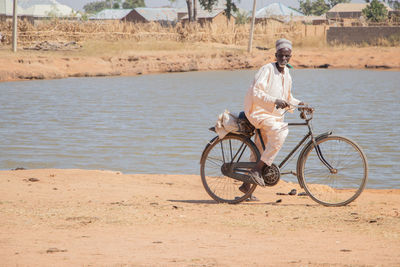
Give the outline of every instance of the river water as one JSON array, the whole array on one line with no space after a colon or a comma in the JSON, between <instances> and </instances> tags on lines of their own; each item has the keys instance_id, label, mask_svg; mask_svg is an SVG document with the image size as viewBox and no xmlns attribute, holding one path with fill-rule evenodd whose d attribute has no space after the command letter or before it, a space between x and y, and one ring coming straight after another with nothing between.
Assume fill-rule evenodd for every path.
<instances>
[{"instance_id":1,"label":"river water","mask_svg":"<svg viewBox=\"0 0 400 267\"><path fill-rule=\"evenodd\" d=\"M127 173L181 174L198 174L200 155L207 141L215 135L206 129L215 123L218 114L227 109L234 111L242 110L244 96L255 74L254 70L161 74L131 77L95 78L74 78L55 80L12 82L0 83L0 169L7 170L19 167L30 168L70 168L115 170ZM337 134L348 136L361 145L368 158L370 171L367 188L400 188L400 135L400 72L390 71L348 70L293 70L292 75L294 82L294 96L314 106L316 110L314 122L315 131L321 133L331 129ZM277 159L279 162L302 136L306 129L298 127L291 129L287 140ZM288 114L287 121L297 121L298 114ZM286 167L293 170L296 159Z\"/></svg>"}]
</instances>

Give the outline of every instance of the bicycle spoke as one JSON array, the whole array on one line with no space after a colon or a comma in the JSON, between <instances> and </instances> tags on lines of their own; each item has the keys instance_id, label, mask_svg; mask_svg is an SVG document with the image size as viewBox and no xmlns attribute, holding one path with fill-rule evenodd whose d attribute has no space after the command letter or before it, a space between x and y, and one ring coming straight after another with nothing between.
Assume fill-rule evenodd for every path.
<instances>
[{"instance_id":1,"label":"bicycle spoke","mask_svg":"<svg viewBox=\"0 0 400 267\"><path fill-rule=\"evenodd\" d=\"M238 154L239 154L242 149L242 148L244 145L244 143L242 143L242 144L238 150L235 154L235 156L231 158L231 163L233 163L233 162Z\"/></svg>"},{"instance_id":2,"label":"bicycle spoke","mask_svg":"<svg viewBox=\"0 0 400 267\"><path fill-rule=\"evenodd\" d=\"M349 203L359 196L365 185L367 172L365 157L357 146L346 138L340 137L329 136L317 142L325 159L332 167L332 171L327 169L318 157L315 149L310 149L302 159L300 175L301 175L306 190L313 199L322 204L336 206L345 205Z\"/></svg>"},{"instance_id":3,"label":"bicycle spoke","mask_svg":"<svg viewBox=\"0 0 400 267\"><path fill-rule=\"evenodd\" d=\"M221 143L221 150L224 164L226 162L225 159L224 151L223 146L223 142L221 141L220 145Z\"/></svg>"},{"instance_id":4,"label":"bicycle spoke","mask_svg":"<svg viewBox=\"0 0 400 267\"><path fill-rule=\"evenodd\" d=\"M230 150L230 154L231 158L230 162L232 162L233 158L232 151L232 146L231 139L229 139Z\"/></svg>"},{"instance_id":5,"label":"bicycle spoke","mask_svg":"<svg viewBox=\"0 0 400 267\"><path fill-rule=\"evenodd\" d=\"M241 153L236 162L239 162L247 147L247 144L243 149Z\"/></svg>"},{"instance_id":6,"label":"bicycle spoke","mask_svg":"<svg viewBox=\"0 0 400 267\"><path fill-rule=\"evenodd\" d=\"M227 135L227 137L221 140L217 139L203 155L201 162L202 181L204 186L211 197L220 202L236 203L242 201L248 197L254 190L256 186L252 185L247 193L240 192L239 188L242 184L242 182L229 177L224 176L221 169L224 163L234 163L249 162L250 159L257 160L256 148L251 141L244 137ZM241 168L234 171L236 173L247 173L246 168Z\"/></svg>"}]
</instances>

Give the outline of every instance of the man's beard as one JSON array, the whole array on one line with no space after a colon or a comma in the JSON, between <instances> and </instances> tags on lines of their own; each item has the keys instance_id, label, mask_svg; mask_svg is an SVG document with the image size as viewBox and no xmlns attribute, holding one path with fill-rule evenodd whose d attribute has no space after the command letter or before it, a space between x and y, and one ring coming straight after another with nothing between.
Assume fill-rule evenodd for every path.
<instances>
[{"instance_id":1,"label":"man's beard","mask_svg":"<svg viewBox=\"0 0 400 267\"><path fill-rule=\"evenodd\" d=\"M279 61L277 62L280 68L281 66L282 68L286 66L288 62L289 61L283 60L285 61Z\"/></svg>"}]
</instances>

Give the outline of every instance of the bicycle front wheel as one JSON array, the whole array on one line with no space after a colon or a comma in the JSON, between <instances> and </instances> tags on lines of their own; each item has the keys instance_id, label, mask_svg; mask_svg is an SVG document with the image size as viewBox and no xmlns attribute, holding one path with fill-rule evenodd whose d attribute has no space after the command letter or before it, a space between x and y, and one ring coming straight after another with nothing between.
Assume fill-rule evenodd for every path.
<instances>
[{"instance_id":1,"label":"bicycle front wheel","mask_svg":"<svg viewBox=\"0 0 400 267\"><path fill-rule=\"evenodd\" d=\"M243 182L231 178L224 175L221 169L224 163L239 162L256 162L260 157L257 148L251 140L243 136L233 134L229 134L222 139L217 138L208 145L204 151L200 162L201 166L200 171L203 185L208 194L217 202L234 204L245 200L250 197L257 186L253 184L249 184L246 186L241 187Z\"/></svg>"},{"instance_id":2,"label":"bicycle front wheel","mask_svg":"<svg viewBox=\"0 0 400 267\"><path fill-rule=\"evenodd\" d=\"M298 168L299 181L303 184L304 189L313 200L325 206L341 206L346 205L355 200L361 193L365 187L368 174L368 165L366 157L361 148L353 141L347 138L338 136L328 136L316 141L320 152L321 157L318 156L317 151L313 143L308 147L299 159Z\"/></svg>"}]
</instances>

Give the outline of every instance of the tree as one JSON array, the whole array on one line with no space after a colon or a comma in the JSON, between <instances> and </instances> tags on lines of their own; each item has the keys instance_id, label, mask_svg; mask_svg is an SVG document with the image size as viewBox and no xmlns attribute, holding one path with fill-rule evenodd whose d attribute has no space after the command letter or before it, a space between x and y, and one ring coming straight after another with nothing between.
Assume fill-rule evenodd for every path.
<instances>
[{"instance_id":1,"label":"tree","mask_svg":"<svg viewBox=\"0 0 400 267\"><path fill-rule=\"evenodd\" d=\"M100 12L101 10L111 8L117 9L120 8L121 4L121 0L105 0L103 1L98 1L89 3L85 5L84 5L83 9L84 9L86 13L91 13L91 14ZM145 5L144 0L125 0L122 6L125 9L129 9L139 7L145 7Z\"/></svg>"},{"instance_id":2,"label":"tree","mask_svg":"<svg viewBox=\"0 0 400 267\"><path fill-rule=\"evenodd\" d=\"M375 22L382 22L386 20L388 16L388 11L385 5L377 0L372 0L367 6L367 7L362 10L363 15L368 21Z\"/></svg>"},{"instance_id":3,"label":"tree","mask_svg":"<svg viewBox=\"0 0 400 267\"><path fill-rule=\"evenodd\" d=\"M102 10L107 8L107 4L106 1L95 1L97 2L92 2L85 5L84 5L83 9L84 9L86 13L91 13L91 14L99 12Z\"/></svg>"},{"instance_id":4,"label":"tree","mask_svg":"<svg viewBox=\"0 0 400 267\"><path fill-rule=\"evenodd\" d=\"M237 12L238 10L237 6L236 5L233 0L227 0L226 3L226 9L224 10L226 15L228 19L229 20L230 20L232 13ZM240 0L237 1L240 2Z\"/></svg>"},{"instance_id":5,"label":"tree","mask_svg":"<svg viewBox=\"0 0 400 267\"><path fill-rule=\"evenodd\" d=\"M324 1L326 0L299 0L300 8L298 10L306 15L315 15L319 16L325 13L330 9L336 5L340 3L348 3L351 1L349 0L327 0L327 2Z\"/></svg>"},{"instance_id":6,"label":"tree","mask_svg":"<svg viewBox=\"0 0 400 267\"><path fill-rule=\"evenodd\" d=\"M306 15L306 16L313 15L313 9L312 11L313 5L311 0L307 0L303 1L304 0L299 0L299 4L300 6L299 11Z\"/></svg>"},{"instance_id":7,"label":"tree","mask_svg":"<svg viewBox=\"0 0 400 267\"><path fill-rule=\"evenodd\" d=\"M125 9L131 9L139 7L144 7L146 6L144 0L125 0L122 6Z\"/></svg>"},{"instance_id":8,"label":"tree","mask_svg":"<svg viewBox=\"0 0 400 267\"><path fill-rule=\"evenodd\" d=\"M249 20L249 13L246 11L242 11L244 12L237 11L236 14L236 18L235 23L238 24L246 24Z\"/></svg>"},{"instance_id":9,"label":"tree","mask_svg":"<svg viewBox=\"0 0 400 267\"><path fill-rule=\"evenodd\" d=\"M121 2L123 0L111 0L112 8L113 9L120 9L122 5Z\"/></svg>"},{"instance_id":10,"label":"tree","mask_svg":"<svg viewBox=\"0 0 400 267\"><path fill-rule=\"evenodd\" d=\"M324 0L317 0L314 2L313 9L313 14L319 16L326 13L330 8L328 4L326 4ZM339 1L341 0L337 0Z\"/></svg>"},{"instance_id":11,"label":"tree","mask_svg":"<svg viewBox=\"0 0 400 267\"><path fill-rule=\"evenodd\" d=\"M230 20L232 14L238 10L236 5L235 2L240 2L240 0L226 0L226 3L225 14L229 21L229 18ZM217 4L218 4L218 0L199 0L200 3L203 8L209 11L212 11L213 7Z\"/></svg>"},{"instance_id":12,"label":"tree","mask_svg":"<svg viewBox=\"0 0 400 267\"><path fill-rule=\"evenodd\" d=\"M197 19L197 1L199 1L200 5L205 9L211 12L214 6L218 4L219 0L186 0L186 1L188 12L189 21L196 21ZM228 19L230 19L231 15L238 10L236 4L233 2L240 2L240 0L226 0L226 4L225 13Z\"/></svg>"},{"instance_id":13,"label":"tree","mask_svg":"<svg viewBox=\"0 0 400 267\"><path fill-rule=\"evenodd\" d=\"M308 16L311 15L315 15L319 16L325 13L330 9L328 4L326 4L324 0L316 0L313 2L312 0L308 0L302 1L304 0L299 0L300 6L300 11L306 15Z\"/></svg>"},{"instance_id":14,"label":"tree","mask_svg":"<svg viewBox=\"0 0 400 267\"><path fill-rule=\"evenodd\" d=\"M350 0L328 0L329 9L330 8L332 8L336 5L340 3L349 3L352 1Z\"/></svg>"}]
</instances>

